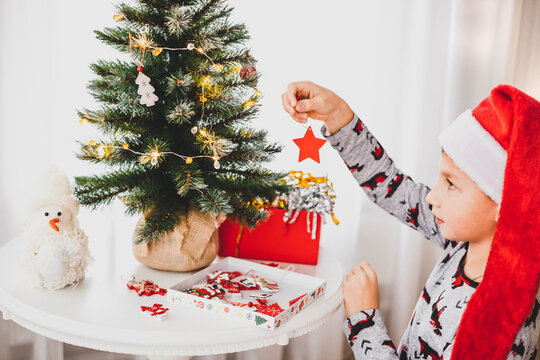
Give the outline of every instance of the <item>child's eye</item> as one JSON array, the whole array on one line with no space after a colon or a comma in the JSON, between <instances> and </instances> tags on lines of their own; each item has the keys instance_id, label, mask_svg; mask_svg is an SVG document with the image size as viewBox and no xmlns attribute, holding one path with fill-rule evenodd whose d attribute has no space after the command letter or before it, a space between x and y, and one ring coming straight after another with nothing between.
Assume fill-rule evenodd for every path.
<instances>
[{"instance_id":1,"label":"child's eye","mask_svg":"<svg viewBox=\"0 0 540 360\"><path fill-rule=\"evenodd\" d=\"M447 181L449 185L449 189L453 190L454 188L455 190L455 185L449 180L447 178Z\"/></svg>"}]
</instances>

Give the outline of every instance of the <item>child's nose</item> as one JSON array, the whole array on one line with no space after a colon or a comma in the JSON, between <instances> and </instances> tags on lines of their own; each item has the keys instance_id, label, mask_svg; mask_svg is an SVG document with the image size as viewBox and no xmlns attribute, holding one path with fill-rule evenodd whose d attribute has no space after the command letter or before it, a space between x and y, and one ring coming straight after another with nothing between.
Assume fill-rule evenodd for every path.
<instances>
[{"instance_id":1,"label":"child's nose","mask_svg":"<svg viewBox=\"0 0 540 360\"><path fill-rule=\"evenodd\" d=\"M426 196L425 201L432 206L437 207L437 205L434 200L433 190L431 190Z\"/></svg>"}]
</instances>

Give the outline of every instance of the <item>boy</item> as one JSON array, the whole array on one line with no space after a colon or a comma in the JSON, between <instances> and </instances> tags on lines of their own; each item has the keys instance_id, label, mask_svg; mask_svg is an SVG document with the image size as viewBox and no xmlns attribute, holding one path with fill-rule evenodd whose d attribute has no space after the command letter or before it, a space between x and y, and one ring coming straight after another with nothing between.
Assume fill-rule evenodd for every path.
<instances>
[{"instance_id":1,"label":"boy","mask_svg":"<svg viewBox=\"0 0 540 360\"><path fill-rule=\"evenodd\" d=\"M467 110L439 135L442 151L439 176L433 189L415 182L396 168L392 160L362 122L343 100L330 91L310 82L297 82L289 85L282 97L283 106L297 122L306 122L308 117L325 121L320 131L338 152L369 198L405 224L422 232L427 239L445 250L428 279L397 350L388 335L379 309L377 276L367 262L357 266L347 275L343 290L345 308L347 315L343 328L357 359L476 359L535 359L539 332L540 206L536 193L540 177L540 103L512 86L502 85L495 88L487 98L472 111Z\"/></svg>"}]
</instances>

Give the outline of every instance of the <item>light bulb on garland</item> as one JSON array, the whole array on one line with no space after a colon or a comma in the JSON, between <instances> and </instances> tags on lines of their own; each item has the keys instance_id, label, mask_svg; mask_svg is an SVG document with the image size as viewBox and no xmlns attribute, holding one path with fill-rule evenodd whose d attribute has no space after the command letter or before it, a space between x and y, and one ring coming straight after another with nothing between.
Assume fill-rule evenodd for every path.
<instances>
[{"instance_id":1,"label":"light bulb on garland","mask_svg":"<svg viewBox=\"0 0 540 360\"><path fill-rule=\"evenodd\" d=\"M246 109L248 109L254 106L257 103L254 101L250 101L252 100L248 101L243 104Z\"/></svg>"},{"instance_id":2,"label":"light bulb on garland","mask_svg":"<svg viewBox=\"0 0 540 360\"><path fill-rule=\"evenodd\" d=\"M102 146L99 146L97 150L97 154L98 154L100 158L103 158L106 154L105 148L101 145Z\"/></svg>"},{"instance_id":3,"label":"light bulb on garland","mask_svg":"<svg viewBox=\"0 0 540 360\"><path fill-rule=\"evenodd\" d=\"M216 156L212 157L212 158L214 161L214 167L215 169L219 169L220 168L220 164L218 160L219 158Z\"/></svg>"},{"instance_id":4,"label":"light bulb on garland","mask_svg":"<svg viewBox=\"0 0 540 360\"><path fill-rule=\"evenodd\" d=\"M157 151L153 151L151 154L152 157L150 163L151 161L151 165L156 166L158 163L158 158L162 155Z\"/></svg>"}]
</instances>

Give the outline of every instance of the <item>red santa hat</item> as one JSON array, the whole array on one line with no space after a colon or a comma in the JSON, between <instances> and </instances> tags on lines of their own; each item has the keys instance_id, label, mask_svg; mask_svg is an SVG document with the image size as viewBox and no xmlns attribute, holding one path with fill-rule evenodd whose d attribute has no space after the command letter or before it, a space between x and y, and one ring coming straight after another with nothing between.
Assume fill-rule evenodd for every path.
<instances>
[{"instance_id":1,"label":"red santa hat","mask_svg":"<svg viewBox=\"0 0 540 360\"><path fill-rule=\"evenodd\" d=\"M458 328L452 351L452 360L471 359L506 359L517 334L532 311L539 287L540 273L540 156L540 103L513 86L499 84L475 109L466 111L439 135L440 144L457 166L462 170L491 198L500 205L499 217L483 278L467 305Z\"/></svg>"}]
</instances>

